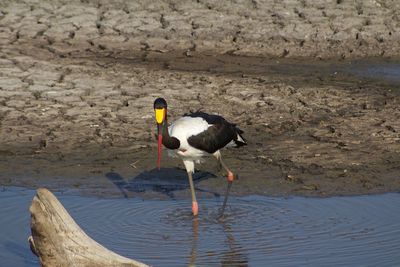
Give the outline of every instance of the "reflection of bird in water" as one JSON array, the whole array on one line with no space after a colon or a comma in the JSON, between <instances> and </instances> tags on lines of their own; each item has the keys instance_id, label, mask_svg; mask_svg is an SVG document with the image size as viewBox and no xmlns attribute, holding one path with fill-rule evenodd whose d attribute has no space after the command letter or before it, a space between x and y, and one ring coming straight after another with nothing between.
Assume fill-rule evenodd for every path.
<instances>
[{"instance_id":1,"label":"reflection of bird in water","mask_svg":"<svg viewBox=\"0 0 400 267\"><path fill-rule=\"evenodd\" d=\"M244 267L248 266L248 258L246 254L243 252L245 252L244 248L237 244L233 235L233 231L231 227L227 224L223 223L224 230L227 236L227 244L230 248L224 253L223 254L221 260L221 266L238 267Z\"/></svg>"},{"instance_id":2,"label":"reflection of bird in water","mask_svg":"<svg viewBox=\"0 0 400 267\"><path fill-rule=\"evenodd\" d=\"M198 229L199 223L198 218L194 218L192 222L192 235L193 233L192 245L191 249L190 260L188 266L196 266L195 261L196 263L197 256L197 252L198 234Z\"/></svg>"},{"instance_id":3,"label":"reflection of bird in water","mask_svg":"<svg viewBox=\"0 0 400 267\"><path fill-rule=\"evenodd\" d=\"M232 228L227 223L220 219L219 222L222 226L226 235L226 240L225 242L228 247L226 250L221 253L220 266L239 267L244 267L248 266L248 257L244 248L237 243L234 237ZM196 216L192 221L192 235L193 235L189 260L188 266L196 266L196 261L201 260L203 258L197 259L197 248L199 233L199 220Z\"/></svg>"},{"instance_id":4,"label":"reflection of bird in water","mask_svg":"<svg viewBox=\"0 0 400 267\"><path fill-rule=\"evenodd\" d=\"M177 120L168 127L167 122L167 102L162 98L157 98L154 103L155 114L158 130L158 166L160 169L161 154L162 144L169 149L174 150L182 159L188 174L189 181L192 197L192 211L195 216L198 214L198 206L195 194L192 175L194 172L194 164L199 161L208 154L212 154L219 162L222 167L227 171L228 185L222 210L224 210L229 192L231 186L235 176L223 161L221 156L220 149L232 145L237 147L247 145L244 139L241 135L243 132L234 124L230 123L220 116L216 115L212 115L202 112L195 112L185 115Z\"/></svg>"}]
</instances>

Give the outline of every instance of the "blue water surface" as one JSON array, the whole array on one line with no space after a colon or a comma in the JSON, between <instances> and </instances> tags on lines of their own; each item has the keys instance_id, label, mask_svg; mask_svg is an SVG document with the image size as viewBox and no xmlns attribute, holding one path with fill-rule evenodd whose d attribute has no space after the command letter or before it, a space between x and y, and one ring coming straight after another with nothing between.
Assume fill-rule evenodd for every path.
<instances>
[{"instance_id":1,"label":"blue water surface","mask_svg":"<svg viewBox=\"0 0 400 267\"><path fill-rule=\"evenodd\" d=\"M395 193L379 195L346 197L314 198L295 197L287 198L273 198L260 196L232 197L229 201L229 206L222 220L218 220L218 210L223 199L217 198L199 199L200 213L196 220L190 214L190 200L144 200L136 198L110 198L87 197L68 194L56 193L56 195L80 226L95 240L118 253L154 266L346 266L400 266L400 194ZM11 187L4 187L0 192L0 266L38 266L38 259L30 252L27 240L30 230L28 209L35 192L34 190Z\"/></svg>"}]
</instances>

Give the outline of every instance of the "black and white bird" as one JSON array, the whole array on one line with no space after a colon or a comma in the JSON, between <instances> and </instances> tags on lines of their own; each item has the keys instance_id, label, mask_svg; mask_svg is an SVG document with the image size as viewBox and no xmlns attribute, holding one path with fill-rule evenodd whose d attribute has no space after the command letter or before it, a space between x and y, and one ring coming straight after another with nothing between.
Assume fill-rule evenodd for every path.
<instances>
[{"instance_id":1,"label":"black and white bird","mask_svg":"<svg viewBox=\"0 0 400 267\"><path fill-rule=\"evenodd\" d=\"M157 98L154 103L155 116L158 132L158 157L157 164L160 169L161 161L162 144L182 158L184 164L188 175L192 198L192 212L195 217L198 213L198 204L196 198L192 175L195 169L195 163L200 162L201 158L208 155L213 155L227 172L228 186L222 210L225 208L226 203L230 188L235 176L222 159L220 149L232 145L238 147L246 145L246 140L240 135L244 132L235 125L227 121L221 116L208 114L200 111L186 114L174 122L168 127L167 116L167 103L165 99L161 98Z\"/></svg>"}]
</instances>

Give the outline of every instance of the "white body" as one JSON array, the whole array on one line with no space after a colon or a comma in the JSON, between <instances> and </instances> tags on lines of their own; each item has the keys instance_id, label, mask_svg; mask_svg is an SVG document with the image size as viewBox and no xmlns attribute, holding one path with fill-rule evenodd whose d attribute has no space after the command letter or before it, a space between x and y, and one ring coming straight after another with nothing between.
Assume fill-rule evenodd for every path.
<instances>
[{"instance_id":1,"label":"white body","mask_svg":"<svg viewBox=\"0 0 400 267\"><path fill-rule=\"evenodd\" d=\"M177 155L182 158L187 172L194 172L194 162L199 163L201 162L201 158L210 154L206 152L193 147L188 144L187 139L191 136L196 135L208 129L211 125L206 122L203 118L199 117L182 117L177 120L168 128L170 136L177 138L180 142L180 146L178 150L169 151L171 156Z\"/></svg>"}]
</instances>

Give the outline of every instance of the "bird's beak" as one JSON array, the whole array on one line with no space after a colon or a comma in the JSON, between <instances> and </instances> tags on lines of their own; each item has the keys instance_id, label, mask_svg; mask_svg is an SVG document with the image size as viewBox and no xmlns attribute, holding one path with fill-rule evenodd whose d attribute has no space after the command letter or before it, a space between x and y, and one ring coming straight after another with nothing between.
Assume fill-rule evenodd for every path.
<instances>
[{"instance_id":1,"label":"bird's beak","mask_svg":"<svg viewBox=\"0 0 400 267\"><path fill-rule=\"evenodd\" d=\"M155 115L157 124L158 136L158 151L157 164L159 170L161 166L162 147L162 137L163 123L165 119L165 109L163 108L161 109L155 109Z\"/></svg>"},{"instance_id":2,"label":"bird's beak","mask_svg":"<svg viewBox=\"0 0 400 267\"><path fill-rule=\"evenodd\" d=\"M161 164L162 148L162 138L161 129L159 129L163 126L162 125L158 125L158 150L157 165L159 170L160 170Z\"/></svg>"}]
</instances>

